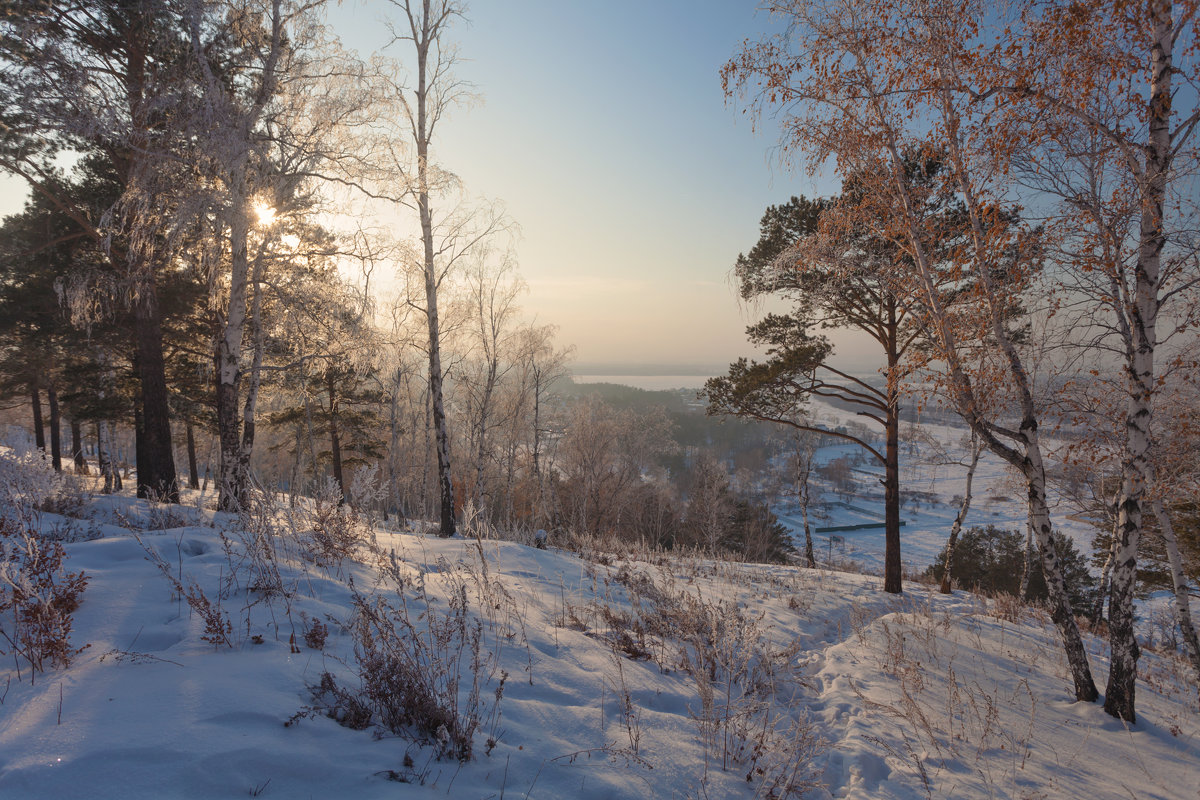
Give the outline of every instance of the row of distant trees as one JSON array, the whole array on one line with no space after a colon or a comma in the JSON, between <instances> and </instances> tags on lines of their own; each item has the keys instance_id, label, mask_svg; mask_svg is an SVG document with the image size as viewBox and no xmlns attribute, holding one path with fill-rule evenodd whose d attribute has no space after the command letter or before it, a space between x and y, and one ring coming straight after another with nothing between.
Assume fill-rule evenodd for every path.
<instances>
[{"instance_id":1,"label":"row of distant trees","mask_svg":"<svg viewBox=\"0 0 1200 800\"><path fill-rule=\"evenodd\" d=\"M762 362L741 361L708 388L713 410L814 427L802 414L806 397L830 395L854 404L883 430L884 447L859 441L886 469L888 520L886 590L900 591L895 432L899 388L907 379L925 383L964 419L976 441L1021 475L1052 616L1066 648L1076 699L1095 700L1099 695L1075 620L1053 539L1047 482L1052 458L1091 470L1090 490L1113 521L1105 569L1112 654L1104 709L1123 720L1135 721L1136 646L1133 599L1140 551L1151 534L1165 543L1186 650L1200 676L1200 657L1174 519L1194 501L1198 481L1195 459L1198 265L1196 167L1196 9L1191 3L1022 2L1006 5L883 0L817 3L781 0L766 3L784 31L744 47L724 68L725 90L757 114L781 114L784 152L816 170L832 165L843 179L842 196L824 202L799 199L767 211L759 244L737 263L743 296L783 295L795 309L753 327L749 335L769 351ZM822 327L858 328L877 339L885 365L886 386L879 390L839 370ZM1070 420L1070 452L1051 454L1043 432L1062 419Z\"/></svg>"}]
</instances>

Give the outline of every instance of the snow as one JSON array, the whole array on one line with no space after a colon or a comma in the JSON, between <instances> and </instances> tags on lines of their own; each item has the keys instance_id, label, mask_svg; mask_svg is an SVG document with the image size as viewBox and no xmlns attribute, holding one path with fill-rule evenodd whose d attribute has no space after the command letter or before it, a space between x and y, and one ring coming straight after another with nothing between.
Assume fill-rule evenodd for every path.
<instances>
[{"instance_id":1,"label":"snow","mask_svg":"<svg viewBox=\"0 0 1200 800\"><path fill-rule=\"evenodd\" d=\"M901 442L900 481L902 496L922 492L930 494L929 501L902 504L901 555L906 572L920 573L934 561L944 546L958 508L955 498L965 494L966 463L970 456L964 442L966 428L925 422L920 425L921 437ZM986 449L981 455L974 480L972 503L963 527L994 525L999 528L1024 532L1027 519L1024 489L1010 467ZM882 466L869 459L854 467L855 488L849 501L859 512L844 506L831 486L818 482L828 518L812 521L811 528L883 522ZM813 533L817 555L854 563L867 571L882 572L884 561L884 531L881 523L879 528L832 532L837 539L830 543L830 533ZM1082 552L1089 554L1095 529L1077 516L1077 511L1052 483L1049 498L1055 528L1073 540ZM813 417L826 426L844 425L856 420L855 414L818 399L811 402ZM797 541L803 541L803 527L798 509L790 501L771 508ZM815 461L822 466L839 457L858 455L862 450L853 444L839 444L819 449ZM901 424L902 437L909 432L909 424ZM1055 446L1051 439L1044 446Z\"/></svg>"},{"instance_id":2,"label":"snow","mask_svg":"<svg viewBox=\"0 0 1200 800\"><path fill-rule=\"evenodd\" d=\"M1196 691L1179 660L1149 650L1142 655L1138 724L1127 727L1105 715L1100 704L1074 704L1057 634L1042 615L962 593L944 596L912 583L902 597L885 595L876 576L602 551L591 558L499 540L449 539L378 529L375 554L360 546L354 559L324 567L303 556L304 513L276 509L275 568L287 595L259 592L268 574L242 557L256 538L243 521L205 509L212 498L191 494L188 508L160 510L127 496L92 498L83 522L40 513L42 530L73 528L80 540L67 544L69 570L84 570L91 579L74 620L73 644L87 647L69 668L34 675L8 655L0 673L0 798L111 797L454 798L766 798L770 781L813 779L812 797L1195 798L1200 754ZM438 760L436 744L416 736L345 728L319 711L295 718L316 703L311 690L328 671L347 689L357 688L351 619L354 593L402 599L419 636L452 615L454 598L465 592L470 618L482 621L482 705L472 761ZM204 624L146 555L156 553L185 587L194 582L230 616L232 648L203 641ZM768 688L756 694L721 678L749 663ZM327 620L329 634L322 652L300 641L308 620ZM1105 643L1086 636L1099 686L1105 678ZM707 620L713 635L708 656L687 632ZM710 714L703 699L706 670L689 672L685 660L712 665ZM466 705L472 667L458 660L460 709ZM702 736L702 722L748 722ZM383 576L391 564L404 590Z\"/></svg>"}]
</instances>

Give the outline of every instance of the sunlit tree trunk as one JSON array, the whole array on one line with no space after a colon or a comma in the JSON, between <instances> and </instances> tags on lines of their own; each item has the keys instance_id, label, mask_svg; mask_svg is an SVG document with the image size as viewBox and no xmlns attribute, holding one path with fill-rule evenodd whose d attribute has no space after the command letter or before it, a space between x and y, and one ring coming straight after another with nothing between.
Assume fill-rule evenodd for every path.
<instances>
[{"instance_id":1,"label":"sunlit tree trunk","mask_svg":"<svg viewBox=\"0 0 1200 800\"><path fill-rule=\"evenodd\" d=\"M441 355L441 338L438 305L438 285L434 249L428 170L429 140L427 117L427 63L430 31L429 4L427 0L424 7L422 39L418 47L417 129L418 183L418 209L422 236L427 325L429 338L429 374L431 409L438 471L437 478L440 514L440 536L451 536L456 532L455 503L451 469L449 432L445 409Z\"/></svg>"},{"instance_id":2,"label":"sunlit tree trunk","mask_svg":"<svg viewBox=\"0 0 1200 800\"><path fill-rule=\"evenodd\" d=\"M239 413L239 398L242 376L241 361L247 313L248 243L250 222L249 195L244 165L234 169L231 188L231 217L229 226L230 276L228 293L214 352L214 376L216 384L217 424L220 443L220 459L218 483L219 496L218 508L225 511L237 511L245 508L249 477L244 470Z\"/></svg>"}]
</instances>

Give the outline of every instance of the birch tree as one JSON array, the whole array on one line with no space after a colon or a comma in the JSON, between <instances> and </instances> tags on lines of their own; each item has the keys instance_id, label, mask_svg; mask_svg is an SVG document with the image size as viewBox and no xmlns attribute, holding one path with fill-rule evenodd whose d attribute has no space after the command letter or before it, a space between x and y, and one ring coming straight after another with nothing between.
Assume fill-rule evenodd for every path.
<instances>
[{"instance_id":1,"label":"birch tree","mask_svg":"<svg viewBox=\"0 0 1200 800\"><path fill-rule=\"evenodd\" d=\"M955 71L958 50L974 40L984 8L938 4L796 0L769 4L790 23L787 35L748 46L725 67L726 86L733 92L752 90L757 109L784 107L785 147L805 155L813 170L833 156L840 172L879 176L866 197L876 207L858 219L901 247L911 259L909 270L899 277L910 288L904 299L928 333L945 391L960 414L988 449L1016 468L1024 478L1043 571L1049 588L1051 616L1061 635L1077 700L1092 701L1099 697L1064 585L1058 556L1051 540L1052 525L1047 496L1046 468L1034 382L1011 324L1012 308L1037 277L1027 259L1012 258L1013 251L1034 246L1022 232L1004 223L1004 151L988 147L986 108L971 107ZM921 198L905 175L906 152L920 148L945 160L944 184L961 199L969 229L969 245L941 257L927 245L937 239L920 214ZM997 386L1008 388L1017 412L1016 426L986 414L990 405L979 397ZM945 273L956 277L973 302L950 308L939 285Z\"/></svg>"},{"instance_id":2,"label":"birch tree","mask_svg":"<svg viewBox=\"0 0 1200 800\"><path fill-rule=\"evenodd\" d=\"M405 203L415 206L420 226L421 249L418 258L424 285L424 310L428 333L428 381L436 451L441 536L450 536L456 532L454 488L451 469L450 436L446 413L438 291L451 263L491 231L468 233L465 221L452 215L439 218L433 206L435 199L455 184L452 176L436 167L431 150L440 122L452 108L467 99L467 88L451 72L457 60L455 49L448 40L448 32L455 21L464 19L465 6L455 0L390 0L400 16L393 30L393 43L410 49L414 60L413 85L400 88L406 132L415 149L415 164L405 172Z\"/></svg>"},{"instance_id":3,"label":"birch tree","mask_svg":"<svg viewBox=\"0 0 1200 800\"><path fill-rule=\"evenodd\" d=\"M1011 28L993 45L956 49L962 74L952 76L962 85L967 74L981 96L1002 97L994 116L996 133L1007 138L1029 185L1062 198L1056 217L1066 236L1071 258L1064 264L1066 276L1088 297L1083 324L1104 332L1092 342L1117 356L1121 371L1123 438L1109 613L1111 665L1105 696L1105 711L1128 722L1136 721L1135 691L1138 653L1133 610L1139 543L1153 516L1155 404L1170 370L1178 364L1168 343L1196 329L1195 289L1200 278L1194 239L1196 150L1194 137L1200 114L1196 99L1196 2L1158 0L1142 3L1081 2L1067 5L1024 2L1014 6Z\"/></svg>"},{"instance_id":4,"label":"birch tree","mask_svg":"<svg viewBox=\"0 0 1200 800\"><path fill-rule=\"evenodd\" d=\"M493 257L490 248L482 247L466 271L465 284L470 311L469 332L465 333L472 353L458 381L466 400L464 409L473 464L473 498L476 512L485 514L485 469L492 456L492 429L501 422L496 419L498 395L503 381L516 366L514 345L518 332L516 316L519 310L516 300L525 287L515 272L515 265L509 253Z\"/></svg>"},{"instance_id":5,"label":"birch tree","mask_svg":"<svg viewBox=\"0 0 1200 800\"><path fill-rule=\"evenodd\" d=\"M371 126L378 101L374 76L353 56L343 52L321 22L322 3L298 3L282 0L239 0L211 5L193 4L188 17L188 45L198 73L198 93L192 131L204 160L201 166L208 181L203 214L219 247L202 266L209 279L212 309L218 325L213 345L214 377L220 447L219 506L227 511L244 507L251 482L250 465L254 447L262 300L271 265L287 261L279 249L287 222L313 210L315 188L325 185L355 184L354 130Z\"/></svg>"}]
</instances>

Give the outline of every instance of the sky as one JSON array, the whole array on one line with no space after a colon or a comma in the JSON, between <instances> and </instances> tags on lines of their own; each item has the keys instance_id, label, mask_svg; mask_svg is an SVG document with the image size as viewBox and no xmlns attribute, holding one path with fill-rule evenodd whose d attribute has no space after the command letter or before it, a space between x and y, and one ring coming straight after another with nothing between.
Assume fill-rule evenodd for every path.
<instances>
[{"instance_id":1,"label":"sky","mask_svg":"<svg viewBox=\"0 0 1200 800\"><path fill-rule=\"evenodd\" d=\"M439 161L460 176L471 193L502 201L521 231L517 256L529 291L522 304L528 316L559 327L559 344L574 344L579 366L651 364L721 367L749 350L743 334L749 321L729 277L737 255L757 241L759 220L767 205L785 201L793 194L829 193L807 176L781 168L776 157L777 130L770 124L756 133L750 119L725 101L719 71L745 40L766 29L770 21L748 0L615 0L598 4L563 0L478 0L468 5L468 24L451 30L464 62L457 72L476 87L481 103L453 112L434 147ZM379 15L388 13L387 3L375 1L342 8L331 17L349 43L377 41Z\"/></svg>"},{"instance_id":2,"label":"sky","mask_svg":"<svg viewBox=\"0 0 1200 800\"><path fill-rule=\"evenodd\" d=\"M771 23L752 0L478 0L468 5L466 22L449 30L463 60L458 75L474 85L480 102L452 113L434 144L434 158L461 178L473 196L502 202L520 231L516 256L529 290L521 303L527 316L558 327L559 346L573 345L581 369L655 364L711 371L752 352L743 334L754 313L741 307L729 274L737 256L755 243L763 209L797 194L829 195L837 184L780 165L777 129L770 118L756 124L723 94L719 71L745 40L770 29ZM383 0L360 0L332 8L329 20L347 44L365 54L383 43L383 17L397 13ZM839 340L839 355L849 369L862 369L873 362L861 340ZM19 210L25 191L18 182L0 182L0 214Z\"/></svg>"}]
</instances>

